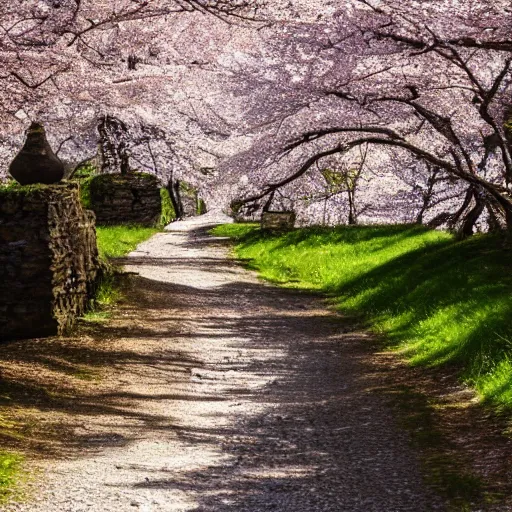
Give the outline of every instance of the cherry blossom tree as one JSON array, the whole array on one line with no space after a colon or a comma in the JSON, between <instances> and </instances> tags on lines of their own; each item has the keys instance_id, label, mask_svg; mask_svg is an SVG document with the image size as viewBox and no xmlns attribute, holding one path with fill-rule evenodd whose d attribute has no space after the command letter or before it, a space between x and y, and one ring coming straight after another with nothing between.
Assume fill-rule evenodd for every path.
<instances>
[{"instance_id":1,"label":"cherry blossom tree","mask_svg":"<svg viewBox=\"0 0 512 512\"><path fill-rule=\"evenodd\" d=\"M120 131L114 136L119 167L138 168L155 173L166 183L183 177L202 186L213 202L224 204L232 198L256 211L268 202L270 196L287 207L305 204L309 210L343 209L343 215L330 218L350 222L380 219L424 222L453 228L465 236L471 233L481 220L494 229L512 226L511 176L512 172L511 136L506 127L511 117L512 13L508 0L471 0L426 2L387 0L348 0L341 4L319 0L261 2L244 0L60 0L18 1L0 6L0 116L2 120L0 152L6 165L19 143L25 126L37 118L47 124L50 140L70 169L96 154L98 141L113 134L104 123L115 118ZM335 191L326 181L326 168L346 177ZM364 163L353 166L364 147Z\"/></svg>"},{"instance_id":2,"label":"cherry blossom tree","mask_svg":"<svg viewBox=\"0 0 512 512\"><path fill-rule=\"evenodd\" d=\"M438 201L432 197L435 189L447 184L465 187L460 203L445 218L464 235L470 234L481 215L486 214L492 227L512 226L510 146L504 126L511 95L511 10L507 2L474 1L422 3L366 0L352 3L338 11L331 21L312 24L290 24L280 40L269 40L267 53L248 66L240 75L246 87L239 92L246 95L252 88L272 97L264 102L261 96L253 100L249 124L260 130L258 141L242 158L250 164L252 174L264 175L241 196L244 203L261 201L275 190L286 187L314 169L317 163L333 155L344 154L362 145L369 145L374 154L380 155L382 169L394 161L396 171L404 172L388 154L398 152L414 156L428 172L436 172L427 187L417 218L422 220L427 209ZM408 180L413 191L416 166L411 166Z\"/></svg>"},{"instance_id":3,"label":"cherry blossom tree","mask_svg":"<svg viewBox=\"0 0 512 512\"><path fill-rule=\"evenodd\" d=\"M2 3L0 7L0 85L0 117L2 121L0 144L4 172L12 155L20 145L24 130L34 118L43 121L48 127L51 142L71 167L95 154L98 140L109 136L109 131L101 128L101 119L116 119L125 124L127 135L125 157L130 160L131 148L140 147L151 130L158 135L153 156L157 156L158 148L174 148L174 155L184 155L176 143L178 132L191 142L187 127L207 117L200 109L208 109L207 101L200 105L193 96L207 98L208 94L199 94L198 90L207 88L212 81L212 64L216 52L232 38L233 27L257 21L260 2L240 0L156 0L146 1L120 0L113 3L99 0L60 0L20 1ZM196 139L206 139L210 134L203 124L197 129ZM149 150L141 166L150 168L154 163ZM162 133L169 134L169 140L162 141Z\"/></svg>"}]
</instances>

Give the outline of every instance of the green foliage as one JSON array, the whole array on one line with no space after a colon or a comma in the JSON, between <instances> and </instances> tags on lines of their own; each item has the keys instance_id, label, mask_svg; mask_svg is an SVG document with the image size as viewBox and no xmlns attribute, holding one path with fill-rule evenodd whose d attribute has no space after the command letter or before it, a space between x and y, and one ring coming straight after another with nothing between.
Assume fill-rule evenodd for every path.
<instances>
[{"instance_id":1,"label":"green foliage","mask_svg":"<svg viewBox=\"0 0 512 512\"><path fill-rule=\"evenodd\" d=\"M98 248L100 257L106 260L113 258L119 258L124 256L135 249L138 244L146 240L159 231L157 228L125 225L117 225L115 226L97 226L97 232Z\"/></svg>"},{"instance_id":2,"label":"green foliage","mask_svg":"<svg viewBox=\"0 0 512 512\"><path fill-rule=\"evenodd\" d=\"M89 209L91 208L91 183L95 176L97 176L97 169L92 162L86 162L79 167L75 172L71 180L80 183L80 196L81 202L84 208Z\"/></svg>"},{"instance_id":3,"label":"green foliage","mask_svg":"<svg viewBox=\"0 0 512 512\"><path fill-rule=\"evenodd\" d=\"M204 200L200 198L198 198L197 201L197 214L200 215L207 213L207 209L206 204Z\"/></svg>"},{"instance_id":4,"label":"green foliage","mask_svg":"<svg viewBox=\"0 0 512 512\"><path fill-rule=\"evenodd\" d=\"M334 194L353 189L355 188L359 174L359 170L357 169L342 168L338 169L324 168L321 173L326 182L329 192Z\"/></svg>"},{"instance_id":5,"label":"green foliage","mask_svg":"<svg viewBox=\"0 0 512 512\"><path fill-rule=\"evenodd\" d=\"M13 180L7 181L7 183L0 185L0 199L6 197L15 195L18 196L27 196L33 193L40 191L47 190L51 185L42 184L38 184L22 185L17 182Z\"/></svg>"},{"instance_id":6,"label":"green foliage","mask_svg":"<svg viewBox=\"0 0 512 512\"><path fill-rule=\"evenodd\" d=\"M4 503L11 495L14 489L14 486L18 478L20 471L20 467L24 457L20 455L12 452L0 451L0 503Z\"/></svg>"},{"instance_id":7,"label":"green foliage","mask_svg":"<svg viewBox=\"0 0 512 512\"><path fill-rule=\"evenodd\" d=\"M12 179L7 180L7 181L0 183L0 193L15 189L22 186L18 183L18 182Z\"/></svg>"},{"instance_id":8,"label":"green foliage","mask_svg":"<svg viewBox=\"0 0 512 512\"><path fill-rule=\"evenodd\" d=\"M225 225L216 229L215 234L235 237L237 241L236 255L250 262L251 267L260 271L264 278L286 286L316 290L329 294L334 304L344 311L364 315L373 330L385 334L390 346L403 352L413 364L433 366L452 364L460 368L462 378L477 389L483 398L500 407L512 408L512 302L512 264L509 251L499 237L487 235L473 237L464 241L456 241L451 235L415 226L376 226L325 228L314 227L278 235L262 234L256 225Z\"/></svg>"},{"instance_id":9,"label":"green foliage","mask_svg":"<svg viewBox=\"0 0 512 512\"><path fill-rule=\"evenodd\" d=\"M87 162L78 167L77 170L74 172L72 180L75 181L81 181L91 177L97 175L97 169L95 165L91 162Z\"/></svg>"},{"instance_id":10,"label":"green foliage","mask_svg":"<svg viewBox=\"0 0 512 512\"><path fill-rule=\"evenodd\" d=\"M91 209L92 205L91 194L91 184L93 177L89 177L84 179L80 181L80 199L83 207L87 209Z\"/></svg>"},{"instance_id":11,"label":"green foliage","mask_svg":"<svg viewBox=\"0 0 512 512\"><path fill-rule=\"evenodd\" d=\"M161 226L165 226L175 220L176 216L174 209L168 190L165 188L161 188L160 193L162 209L161 218L159 224Z\"/></svg>"}]
</instances>

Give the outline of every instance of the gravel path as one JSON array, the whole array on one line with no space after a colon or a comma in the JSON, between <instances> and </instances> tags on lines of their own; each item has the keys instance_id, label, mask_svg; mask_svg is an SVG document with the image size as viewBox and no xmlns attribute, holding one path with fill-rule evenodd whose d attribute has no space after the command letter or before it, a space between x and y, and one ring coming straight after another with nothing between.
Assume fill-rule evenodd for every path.
<instances>
[{"instance_id":1,"label":"gravel path","mask_svg":"<svg viewBox=\"0 0 512 512\"><path fill-rule=\"evenodd\" d=\"M410 449L406 434L398 428L385 401L370 389L375 376L366 361L365 333L354 332L348 322L329 313L317 298L267 285L229 259L224 241L207 236L206 224L224 220L213 215L171 225L169 232L158 234L131 254L126 269L139 274L112 324L112 337L133 355L129 358L120 355L118 364L113 364L109 382L91 400L104 406L102 413L84 413L74 434L83 440L73 457L43 465L45 486L30 504L9 506L8 510L39 512L123 511L300 512L369 512L442 510L441 503L424 488L415 455Z\"/></svg>"}]
</instances>

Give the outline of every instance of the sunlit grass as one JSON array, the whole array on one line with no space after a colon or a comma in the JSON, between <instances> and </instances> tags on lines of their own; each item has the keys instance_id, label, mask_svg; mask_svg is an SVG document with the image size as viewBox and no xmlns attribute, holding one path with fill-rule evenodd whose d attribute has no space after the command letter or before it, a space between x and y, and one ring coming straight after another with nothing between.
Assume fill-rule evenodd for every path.
<instances>
[{"instance_id":1,"label":"sunlit grass","mask_svg":"<svg viewBox=\"0 0 512 512\"><path fill-rule=\"evenodd\" d=\"M476 388L484 399L506 408L512 408L512 261L509 249L499 237L479 236L460 242L447 233L433 231L417 226L373 226L301 229L278 235L263 234L255 224L235 224L217 227L214 234L235 238L237 255L266 279L285 286L316 290L328 294L335 305L346 313L364 316L372 329L385 335L391 347L402 352L413 364L433 366L456 365L465 381Z\"/></svg>"},{"instance_id":2,"label":"sunlit grass","mask_svg":"<svg viewBox=\"0 0 512 512\"><path fill-rule=\"evenodd\" d=\"M5 503L12 494L13 493L15 484L18 479L23 458L21 455L13 452L4 451L0 451L0 504Z\"/></svg>"},{"instance_id":3,"label":"sunlit grass","mask_svg":"<svg viewBox=\"0 0 512 512\"><path fill-rule=\"evenodd\" d=\"M100 255L103 259L107 259L123 257L135 249L138 244L146 240L159 231L157 228L134 226L114 225L116 226L101 226L97 227L97 236L98 248Z\"/></svg>"}]
</instances>

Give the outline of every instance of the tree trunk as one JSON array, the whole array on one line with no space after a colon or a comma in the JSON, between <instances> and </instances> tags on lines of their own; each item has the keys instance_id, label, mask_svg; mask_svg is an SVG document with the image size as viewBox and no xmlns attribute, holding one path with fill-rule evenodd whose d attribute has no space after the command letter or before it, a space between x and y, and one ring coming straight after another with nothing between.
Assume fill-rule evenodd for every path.
<instances>
[{"instance_id":1,"label":"tree trunk","mask_svg":"<svg viewBox=\"0 0 512 512\"><path fill-rule=\"evenodd\" d=\"M448 223L448 227L450 231L454 231L457 223L462 218L464 213L470 205L473 197L474 191L473 187L470 187L467 191L462 205L458 211L451 215Z\"/></svg>"},{"instance_id":2,"label":"tree trunk","mask_svg":"<svg viewBox=\"0 0 512 512\"><path fill-rule=\"evenodd\" d=\"M478 194L474 194L475 201L476 201L474 206L465 216L461 227L458 233L458 237L462 239L466 238L474 234L473 233L474 227L477 221L483 212L485 207L485 203L482 197L478 197Z\"/></svg>"},{"instance_id":3,"label":"tree trunk","mask_svg":"<svg viewBox=\"0 0 512 512\"><path fill-rule=\"evenodd\" d=\"M112 173L119 172L126 175L130 170L129 165L128 140L128 128L123 122L115 117L107 115L101 118L98 125L99 141L99 152L101 173Z\"/></svg>"},{"instance_id":4,"label":"tree trunk","mask_svg":"<svg viewBox=\"0 0 512 512\"><path fill-rule=\"evenodd\" d=\"M354 191L348 191L349 207L348 224L351 225L356 225L357 223L357 215L355 209L355 204Z\"/></svg>"},{"instance_id":5,"label":"tree trunk","mask_svg":"<svg viewBox=\"0 0 512 512\"><path fill-rule=\"evenodd\" d=\"M275 192L275 190L271 192L267 201L263 207L262 212L266 212L270 211L271 206L274 198Z\"/></svg>"},{"instance_id":6,"label":"tree trunk","mask_svg":"<svg viewBox=\"0 0 512 512\"><path fill-rule=\"evenodd\" d=\"M167 189L169 193L170 199L174 209L176 218L178 221L184 217L183 205L182 204L180 192L180 184L179 180L173 180L172 178L168 180Z\"/></svg>"}]
</instances>

